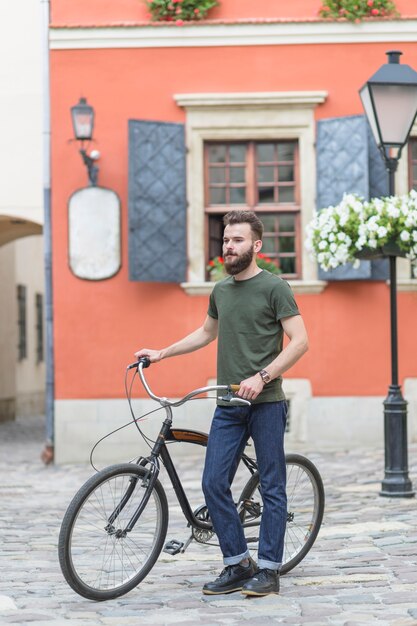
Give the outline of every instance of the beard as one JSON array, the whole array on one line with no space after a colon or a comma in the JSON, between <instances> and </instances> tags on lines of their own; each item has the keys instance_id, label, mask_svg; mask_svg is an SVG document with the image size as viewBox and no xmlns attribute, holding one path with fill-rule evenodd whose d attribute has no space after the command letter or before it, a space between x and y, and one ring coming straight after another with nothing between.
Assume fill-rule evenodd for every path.
<instances>
[{"instance_id":1,"label":"beard","mask_svg":"<svg viewBox=\"0 0 417 626\"><path fill-rule=\"evenodd\" d=\"M230 256L228 261L224 260L224 268L228 274L234 276L248 268L252 261L254 254L255 254L252 245L247 251L239 255L234 255Z\"/></svg>"}]
</instances>

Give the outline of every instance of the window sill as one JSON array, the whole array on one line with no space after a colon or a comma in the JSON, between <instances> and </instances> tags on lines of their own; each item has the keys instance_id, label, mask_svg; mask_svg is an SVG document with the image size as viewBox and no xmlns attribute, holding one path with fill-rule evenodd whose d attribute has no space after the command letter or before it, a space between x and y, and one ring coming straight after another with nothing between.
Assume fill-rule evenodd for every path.
<instances>
[{"instance_id":1,"label":"window sill","mask_svg":"<svg viewBox=\"0 0 417 626\"><path fill-rule=\"evenodd\" d=\"M314 294L320 294L326 287L328 283L325 281L320 281L318 280L314 281L288 280L289 283L295 295ZM181 283L180 285L187 295L194 296L209 295L211 292L215 284L214 282L206 282L202 281L200 282L189 282Z\"/></svg>"},{"instance_id":2,"label":"window sill","mask_svg":"<svg viewBox=\"0 0 417 626\"><path fill-rule=\"evenodd\" d=\"M416 279L410 278L406 279L398 279L397 282L397 290L402 292L406 292L417 291L417 277ZM389 285L389 281L387 281L388 283Z\"/></svg>"}]
</instances>

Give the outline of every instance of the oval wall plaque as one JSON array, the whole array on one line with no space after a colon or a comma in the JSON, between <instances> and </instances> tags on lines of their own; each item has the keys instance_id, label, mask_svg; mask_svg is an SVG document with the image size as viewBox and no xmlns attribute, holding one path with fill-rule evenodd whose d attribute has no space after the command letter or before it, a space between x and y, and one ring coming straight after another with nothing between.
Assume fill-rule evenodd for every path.
<instances>
[{"instance_id":1,"label":"oval wall plaque","mask_svg":"<svg viewBox=\"0 0 417 626\"><path fill-rule=\"evenodd\" d=\"M87 187L77 191L71 196L68 207L69 229L69 264L72 271L77 277L88 280L101 280L112 277L119 271L121 264L120 204L119 198L113 190L98 187Z\"/></svg>"}]
</instances>

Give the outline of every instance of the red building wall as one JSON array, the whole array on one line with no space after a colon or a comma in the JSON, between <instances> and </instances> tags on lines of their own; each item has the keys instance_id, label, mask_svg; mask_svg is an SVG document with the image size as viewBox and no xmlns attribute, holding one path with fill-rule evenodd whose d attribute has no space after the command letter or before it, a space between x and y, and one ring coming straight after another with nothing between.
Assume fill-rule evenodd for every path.
<instances>
[{"instance_id":1,"label":"red building wall","mask_svg":"<svg viewBox=\"0 0 417 626\"><path fill-rule=\"evenodd\" d=\"M398 48L404 52L404 61L417 68L417 47L414 43L380 44L350 43L319 45L138 49L57 50L51 52L52 131L52 177L56 399L124 397L123 371L139 347L163 347L190 332L204 320L208 297L187 295L179 286L128 282L127 225L128 119L142 119L185 122L185 113L174 103L173 94L207 92L248 92L326 90L329 96L324 104L316 108L316 119L363 113L357 89L383 63L386 50ZM310 335L310 351L286 376L310 379L314 396L384 395L389 381L389 292L385 283L330 283L321 294L296 296ZM75 144L67 141L73 137L69 109L82 96L86 96L96 111L95 137L101 154L99 184L117 191L122 203L122 269L114 278L96 283L77 279L68 268L68 231L67 202L74 190L86 185L86 175ZM215 377L215 349L213 345L197 353L174 359L150 370L149 378L159 392L169 396L181 395ZM94 24L145 19L144 6L135 0L72 2L52 0L52 20L55 25ZM279 17L289 17L289 6L295 18L315 16L320 3L306 0L290 3L225 0L211 17L221 19L273 17L271 5L280 12ZM417 315L417 297L415 293L399 293L399 333L400 379L417 376L417 333L413 332ZM414 2L402 0L397 6L410 15Z\"/></svg>"},{"instance_id":2,"label":"red building wall","mask_svg":"<svg viewBox=\"0 0 417 626\"><path fill-rule=\"evenodd\" d=\"M122 22L148 21L148 10L144 0L92 0L86 2L82 0L52 0L52 24L63 25L95 25ZM294 0L290 2L267 0L221 0L220 5L211 11L208 17L215 20L270 19L280 18L285 19L298 19L302 18L315 19L322 4L319 0ZM395 4L401 16L417 16L417 8L414 0L396 0Z\"/></svg>"}]
</instances>

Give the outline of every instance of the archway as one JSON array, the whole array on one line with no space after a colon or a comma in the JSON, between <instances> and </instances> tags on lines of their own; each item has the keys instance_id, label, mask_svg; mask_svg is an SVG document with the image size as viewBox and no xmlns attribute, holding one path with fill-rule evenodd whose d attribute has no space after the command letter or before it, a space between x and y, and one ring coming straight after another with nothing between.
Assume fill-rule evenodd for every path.
<instances>
[{"instance_id":1,"label":"archway","mask_svg":"<svg viewBox=\"0 0 417 626\"><path fill-rule=\"evenodd\" d=\"M44 288L43 227L41 219L30 219L30 213L23 211L19 214L1 212L0 217L0 402L0 422L35 414L44 416L45 386L45 335L43 310L44 304Z\"/></svg>"}]
</instances>

